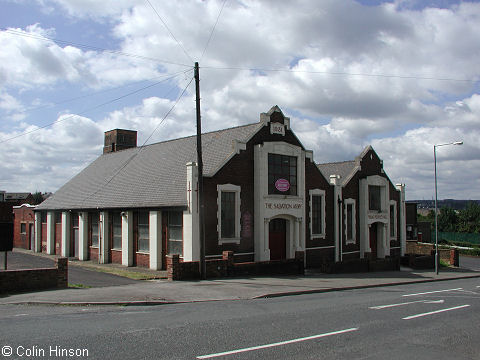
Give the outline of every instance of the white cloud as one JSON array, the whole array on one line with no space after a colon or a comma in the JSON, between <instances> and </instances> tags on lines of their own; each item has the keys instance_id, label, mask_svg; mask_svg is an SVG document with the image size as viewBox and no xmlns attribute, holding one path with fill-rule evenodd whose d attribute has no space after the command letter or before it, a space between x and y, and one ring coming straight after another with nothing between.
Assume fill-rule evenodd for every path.
<instances>
[{"instance_id":1,"label":"white cloud","mask_svg":"<svg viewBox=\"0 0 480 360\"><path fill-rule=\"evenodd\" d=\"M440 9L403 1L374 6L363 6L355 1L309 0L298 2L236 0L227 1L200 67L203 127L206 131L258 121L258 115L277 103L292 120L292 127L306 147L314 150L316 160L322 162L353 159L370 142L382 158L392 181L407 183L408 198L431 195L432 144L463 139L465 146L444 148L439 156L439 167L455 172L443 178L442 189L449 189L459 196L469 197L466 188L480 194L478 166L479 149L476 143L480 126L480 96L478 91L480 44L477 38L480 31L480 4L462 2L449 8ZM9 89L0 93L0 110L13 113L28 101L17 95L28 90L32 95L43 88L53 89L64 83L84 89L108 88L154 77L185 68L177 65L123 56L117 53L84 50L73 46L60 46L52 41L41 41L0 32L0 44L4 50L0 55L0 84ZM182 46L175 41L146 1L119 0L98 1L62 0L41 0L42 9L54 8L71 21L78 19L105 24L120 45L119 51L193 66L183 49L195 60L199 60L223 1L150 1ZM86 124L97 132L97 148L102 141L102 131L117 127L139 129L139 142L147 137L174 103L165 96L148 94L134 104L119 103L118 108L105 116L88 120ZM150 141L194 134L194 104L191 89ZM56 147L76 146L88 153L93 141L81 145L65 127L69 121L54 125L71 143ZM60 30L52 26L36 25L20 31L50 36ZM55 163L55 151L42 142L39 151L53 151L47 155L51 164ZM30 118L14 125L16 130L35 122ZM174 83L181 89L189 78L179 77ZM458 185L446 183L453 177Z\"/></svg>"}]
</instances>

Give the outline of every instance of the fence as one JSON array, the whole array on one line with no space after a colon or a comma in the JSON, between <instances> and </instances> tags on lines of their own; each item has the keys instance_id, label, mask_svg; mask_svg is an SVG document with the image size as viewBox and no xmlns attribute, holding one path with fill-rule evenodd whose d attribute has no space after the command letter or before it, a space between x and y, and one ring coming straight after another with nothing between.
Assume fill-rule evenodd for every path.
<instances>
[{"instance_id":1,"label":"fence","mask_svg":"<svg viewBox=\"0 0 480 360\"><path fill-rule=\"evenodd\" d=\"M480 234L476 233L468 233L448 232L439 232L438 234L438 238L439 242L444 241L451 243L466 243L474 245L480 245Z\"/></svg>"}]
</instances>

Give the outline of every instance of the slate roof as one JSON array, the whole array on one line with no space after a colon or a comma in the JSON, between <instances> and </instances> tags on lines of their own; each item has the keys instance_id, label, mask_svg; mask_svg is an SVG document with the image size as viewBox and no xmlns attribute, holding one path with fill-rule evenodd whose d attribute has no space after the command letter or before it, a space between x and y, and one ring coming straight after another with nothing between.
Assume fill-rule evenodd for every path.
<instances>
[{"instance_id":1,"label":"slate roof","mask_svg":"<svg viewBox=\"0 0 480 360\"><path fill-rule=\"evenodd\" d=\"M353 160L354 161L332 162L334 163L317 164L317 166L326 179L329 180L331 175L341 175L340 182L344 186L344 181L348 179L349 175L353 172L355 168L358 164L357 161Z\"/></svg>"},{"instance_id":2,"label":"slate roof","mask_svg":"<svg viewBox=\"0 0 480 360\"><path fill-rule=\"evenodd\" d=\"M94 209L171 207L186 206L186 163L196 161L196 135L145 146L141 148L133 148L111 153L103 154L62 187L53 195L37 206L36 210ZM204 172L204 176L211 176L235 153L235 141L246 142L262 127L264 123L256 123L243 126L202 134Z\"/></svg>"}]
</instances>

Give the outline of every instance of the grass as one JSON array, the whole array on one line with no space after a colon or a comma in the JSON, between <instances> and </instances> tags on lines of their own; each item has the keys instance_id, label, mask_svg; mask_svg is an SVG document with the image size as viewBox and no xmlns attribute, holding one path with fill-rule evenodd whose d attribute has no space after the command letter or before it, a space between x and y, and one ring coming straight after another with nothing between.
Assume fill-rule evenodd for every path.
<instances>
[{"instance_id":1,"label":"grass","mask_svg":"<svg viewBox=\"0 0 480 360\"><path fill-rule=\"evenodd\" d=\"M68 287L71 288L91 288L91 286L82 284L70 284L69 282Z\"/></svg>"},{"instance_id":2,"label":"grass","mask_svg":"<svg viewBox=\"0 0 480 360\"><path fill-rule=\"evenodd\" d=\"M82 264L83 267L88 268L95 271L100 272L106 273L118 276L124 277L135 280L148 280L157 279L161 278L160 274L152 274L145 272L137 271L133 271L126 269L112 267L104 266L99 266Z\"/></svg>"}]
</instances>

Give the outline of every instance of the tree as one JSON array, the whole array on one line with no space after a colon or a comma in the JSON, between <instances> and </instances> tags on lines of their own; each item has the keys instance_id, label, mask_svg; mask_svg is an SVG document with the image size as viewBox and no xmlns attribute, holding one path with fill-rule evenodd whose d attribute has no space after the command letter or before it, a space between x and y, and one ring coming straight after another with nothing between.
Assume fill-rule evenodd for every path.
<instances>
[{"instance_id":1,"label":"tree","mask_svg":"<svg viewBox=\"0 0 480 360\"><path fill-rule=\"evenodd\" d=\"M480 233L480 204L473 202L469 202L464 210L461 210L459 214L459 226L458 231L468 233Z\"/></svg>"},{"instance_id":2,"label":"tree","mask_svg":"<svg viewBox=\"0 0 480 360\"><path fill-rule=\"evenodd\" d=\"M458 218L457 214L455 210L449 207L443 207L440 211L438 215L438 227L439 231L444 232L456 232L458 227Z\"/></svg>"},{"instance_id":3,"label":"tree","mask_svg":"<svg viewBox=\"0 0 480 360\"><path fill-rule=\"evenodd\" d=\"M40 204L44 200L43 197L42 193L38 191L32 194L34 201L34 205Z\"/></svg>"}]
</instances>

